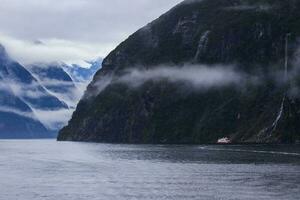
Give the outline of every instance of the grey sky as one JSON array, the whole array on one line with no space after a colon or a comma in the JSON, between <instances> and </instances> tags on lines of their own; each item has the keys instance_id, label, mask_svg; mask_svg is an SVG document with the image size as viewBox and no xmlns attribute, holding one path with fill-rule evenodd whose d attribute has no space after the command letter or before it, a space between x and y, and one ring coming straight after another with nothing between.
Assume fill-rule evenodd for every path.
<instances>
[{"instance_id":1,"label":"grey sky","mask_svg":"<svg viewBox=\"0 0 300 200\"><path fill-rule=\"evenodd\" d=\"M69 62L77 62L81 59L89 59L98 56L103 57L119 43L125 39L132 33L149 22L155 19L178 3L183 0L0 0L0 42L4 44L8 50L10 54L21 62L28 63L32 62L61 60ZM43 44L34 44L35 40L41 40Z\"/></svg>"}]
</instances>

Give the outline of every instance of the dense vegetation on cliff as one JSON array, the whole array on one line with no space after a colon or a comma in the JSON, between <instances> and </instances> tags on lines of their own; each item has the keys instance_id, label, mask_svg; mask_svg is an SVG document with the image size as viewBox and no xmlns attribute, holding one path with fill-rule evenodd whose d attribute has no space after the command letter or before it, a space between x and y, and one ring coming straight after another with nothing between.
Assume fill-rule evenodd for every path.
<instances>
[{"instance_id":1,"label":"dense vegetation on cliff","mask_svg":"<svg viewBox=\"0 0 300 200\"><path fill-rule=\"evenodd\" d=\"M187 0L172 9L158 19L139 30L122 43L104 59L102 68L95 76L68 125L60 131L58 140L133 143L214 143L218 138L228 136L235 142L294 142L299 139L300 106L298 90L299 83L298 68L298 38L300 34L300 0L203 0L195 1ZM284 65L289 67L288 76L284 77Z\"/></svg>"}]
</instances>

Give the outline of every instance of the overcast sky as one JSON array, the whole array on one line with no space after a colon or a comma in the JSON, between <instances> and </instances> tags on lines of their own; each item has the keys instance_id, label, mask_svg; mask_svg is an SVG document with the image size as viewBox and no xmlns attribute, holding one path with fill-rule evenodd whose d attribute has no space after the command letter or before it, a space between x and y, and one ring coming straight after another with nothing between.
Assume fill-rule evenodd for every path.
<instances>
[{"instance_id":1,"label":"overcast sky","mask_svg":"<svg viewBox=\"0 0 300 200\"><path fill-rule=\"evenodd\" d=\"M0 0L0 42L5 46L12 57L24 64L35 62L41 62L64 61L70 63L74 62L79 63L83 60L95 59L97 57L104 57L122 41L138 29L155 19L178 3L183 0Z\"/></svg>"}]
</instances>

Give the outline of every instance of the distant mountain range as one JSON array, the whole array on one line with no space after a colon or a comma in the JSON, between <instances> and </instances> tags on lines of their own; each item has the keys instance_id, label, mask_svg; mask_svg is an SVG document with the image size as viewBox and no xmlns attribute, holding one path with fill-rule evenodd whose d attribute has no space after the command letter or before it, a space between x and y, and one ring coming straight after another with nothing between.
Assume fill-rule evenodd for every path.
<instances>
[{"instance_id":1,"label":"distant mountain range","mask_svg":"<svg viewBox=\"0 0 300 200\"><path fill-rule=\"evenodd\" d=\"M76 106L77 103L83 93L82 85L85 85L92 77L93 73L91 72L89 77L86 72L83 79L80 73L71 75L67 72L71 67L63 63L41 64L35 64L27 66L22 65L10 58L2 45L0 45L0 138L42 138L55 137L59 128L60 128L67 122ZM78 84L75 80L80 79L82 83ZM76 70L80 70L79 65ZM88 68L83 70L89 71ZM93 66L93 71L96 66Z\"/></svg>"}]
</instances>

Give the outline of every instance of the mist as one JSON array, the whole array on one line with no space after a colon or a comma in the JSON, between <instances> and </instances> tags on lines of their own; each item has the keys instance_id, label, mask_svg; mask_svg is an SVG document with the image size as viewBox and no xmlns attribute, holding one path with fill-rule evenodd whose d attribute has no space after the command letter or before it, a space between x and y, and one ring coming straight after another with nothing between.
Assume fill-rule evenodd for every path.
<instances>
[{"instance_id":1,"label":"mist","mask_svg":"<svg viewBox=\"0 0 300 200\"><path fill-rule=\"evenodd\" d=\"M23 40L11 37L6 35L0 34L0 44L4 45L9 55L15 60L22 64L27 66L31 64L40 63L44 63L63 62L69 65L73 64L77 64L84 67L88 67L90 65L85 61L90 61L105 55L107 53L101 50L100 45L92 44L88 44L59 39L43 39L35 41ZM111 46L107 48L113 48Z\"/></svg>"},{"instance_id":2,"label":"mist","mask_svg":"<svg viewBox=\"0 0 300 200\"><path fill-rule=\"evenodd\" d=\"M19 98L23 100L24 98L37 99L41 98L47 95L52 95L57 97L65 102L69 107L68 109L47 109L43 110L36 107L25 101L24 102L31 110L23 110L20 108L15 108L10 105L0 105L0 112L12 113L17 115L39 121L47 128L50 130L56 130L66 124L71 117L75 109L77 103L82 95L82 91L78 90L75 88L68 91L73 95L72 97L68 96L68 93L53 93L48 90L44 91L39 90L39 84L35 82L30 84L24 85L14 81L0 80L0 94L4 92L10 94ZM56 85L63 84L70 84L65 82L57 81L58 82L49 81L49 84Z\"/></svg>"},{"instance_id":3,"label":"mist","mask_svg":"<svg viewBox=\"0 0 300 200\"><path fill-rule=\"evenodd\" d=\"M214 66L210 67L202 65L198 66L172 67L165 66L155 67L148 70L142 69L130 69L125 72L125 75L121 76L116 82L120 82L125 83L133 87L138 87L150 80L154 81L158 81L165 80L171 83L175 83L177 82L191 85L196 89L202 89L214 87L221 87L229 85L235 85L241 82L244 75L236 71L230 66Z\"/></svg>"},{"instance_id":4,"label":"mist","mask_svg":"<svg viewBox=\"0 0 300 200\"><path fill-rule=\"evenodd\" d=\"M115 84L124 84L133 89L137 89L144 84L149 81L157 82L164 81L171 83L177 83L186 88L192 91L202 91L217 88L227 87L229 86L235 89L243 91L249 86L257 86L266 83L267 80L271 80L278 87L280 87L288 83L287 93L293 96L300 96L299 80L298 82L300 71L300 59L297 58L291 66L289 70L287 80L284 77L284 71L281 69L271 71L265 75L261 72L246 73L239 70L237 66L233 65L185 65L181 67L164 65L150 67L147 69L137 66L126 70L121 73L123 75L116 75L112 74L103 76L97 81L92 84L93 90L89 90L85 95L87 98L98 95L110 85Z\"/></svg>"},{"instance_id":5,"label":"mist","mask_svg":"<svg viewBox=\"0 0 300 200\"><path fill-rule=\"evenodd\" d=\"M213 88L219 88L231 86L241 90L249 81L253 84L258 82L258 78L250 76L236 70L234 66L230 65L226 66L222 65L216 65L212 66L204 65L186 65L181 67L175 66L162 66L150 67L147 69L131 68L123 71L122 75L109 75L103 76L97 81L92 84L93 90L89 90L85 95L86 98L96 96L106 89L109 85L116 84L124 84L133 89L137 89L144 84L149 81L159 82L162 81L166 81L170 83L179 83L187 87L192 90L196 91L207 90Z\"/></svg>"}]
</instances>

